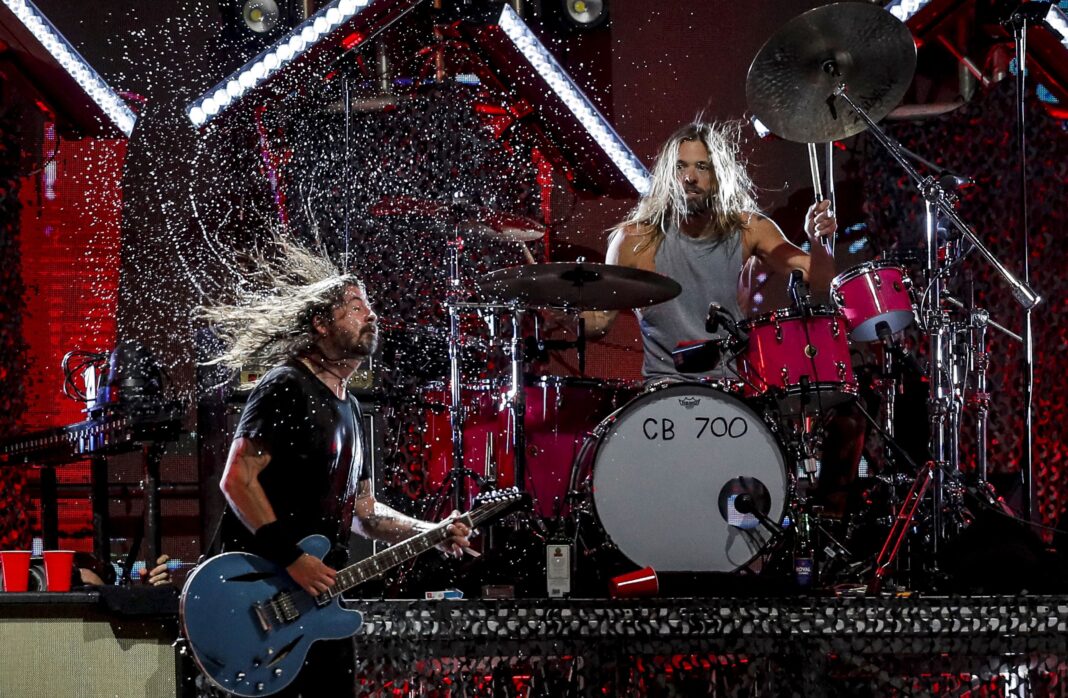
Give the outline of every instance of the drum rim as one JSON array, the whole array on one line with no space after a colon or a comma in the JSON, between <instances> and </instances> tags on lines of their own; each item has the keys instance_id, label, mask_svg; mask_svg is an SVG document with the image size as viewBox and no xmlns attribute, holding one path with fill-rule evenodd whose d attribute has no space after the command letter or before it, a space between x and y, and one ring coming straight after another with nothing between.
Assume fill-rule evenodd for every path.
<instances>
[{"instance_id":1,"label":"drum rim","mask_svg":"<svg viewBox=\"0 0 1068 698\"><path fill-rule=\"evenodd\" d=\"M492 392L502 387L502 380L495 378L491 379L482 379L466 380L462 382L461 389L461 393L467 392L480 393ZM431 391L439 391L447 393L451 390L449 380L436 379L419 384L416 390L417 394L421 395ZM478 387L472 387L472 382Z\"/></svg>"},{"instance_id":2,"label":"drum rim","mask_svg":"<svg viewBox=\"0 0 1068 698\"><path fill-rule=\"evenodd\" d=\"M604 418L589 434L579 453L580 458L590 440L594 441L594 447L581 463L578 458L573 467L578 469L588 465L586 479L575 484L582 485L588 481L589 485L586 492L581 493L587 500L592 509L593 516L608 541L620 555L633 563L601 522L594 493L593 481L599 456L605 443L608 429L640 400L669 391L681 391L686 388L695 387L730 398L737 402L763 425L767 433L771 435L788 489L783 492L783 507L779 518L771 520L780 527L788 514L789 489L792 485L790 468L786 457L787 451L779 432L750 403L750 399L727 392L707 383L685 380L642 392ZM730 574L747 567L765 551L772 541L768 540L762 548L743 563L726 573ZM723 572L702 571L678 572L684 574L723 574Z\"/></svg>"},{"instance_id":3,"label":"drum rim","mask_svg":"<svg viewBox=\"0 0 1068 698\"><path fill-rule=\"evenodd\" d=\"M740 324L743 329L749 330L759 325L773 324L777 321L800 319L807 317L824 317L845 319L840 309L831 304L814 304L804 311L791 306L773 310L744 320Z\"/></svg>"},{"instance_id":4,"label":"drum rim","mask_svg":"<svg viewBox=\"0 0 1068 698\"><path fill-rule=\"evenodd\" d=\"M581 387L607 387L613 389L630 389L641 390L641 382L622 379L607 379L585 376L571 376L559 374L529 374L524 374L524 386L529 387L541 387L547 385Z\"/></svg>"},{"instance_id":5,"label":"drum rim","mask_svg":"<svg viewBox=\"0 0 1068 698\"><path fill-rule=\"evenodd\" d=\"M862 275L867 274L873 271L879 271L884 269L893 268L901 272L902 277L907 278L904 267L888 260L869 260L853 266L837 275L832 279L830 287L832 291L837 290L841 285Z\"/></svg>"}]
</instances>

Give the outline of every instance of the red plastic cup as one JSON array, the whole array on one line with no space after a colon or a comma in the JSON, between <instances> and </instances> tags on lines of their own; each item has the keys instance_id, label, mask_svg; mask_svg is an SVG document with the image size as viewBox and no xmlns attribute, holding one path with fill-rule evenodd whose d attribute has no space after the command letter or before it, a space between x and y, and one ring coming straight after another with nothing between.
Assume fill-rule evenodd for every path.
<instances>
[{"instance_id":1,"label":"red plastic cup","mask_svg":"<svg viewBox=\"0 0 1068 698\"><path fill-rule=\"evenodd\" d=\"M655 571L650 566L615 577L610 580L610 597L615 598L628 598L652 596L656 595L659 590L658 578Z\"/></svg>"},{"instance_id":2,"label":"red plastic cup","mask_svg":"<svg viewBox=\"0 0 1068 698\"><path fill-rule=\"evenodd\" d=\"M31 551L0 551L0 564L2 568L4 590L11 592L26 592L28 588L29 572L31 557Z\"/></svg>"},{"instance_id":3,"label":"red plastic cup","mask_svg":"<svg viewBox=\"0 0 1068 698\"><path fill-rule=\"evenodd\" d=\"M65 550L43 551L46 583L46 590L52 592L66 592L71 590L71 585L74 555L74 551Z\"/></svg>"}]
</instances>

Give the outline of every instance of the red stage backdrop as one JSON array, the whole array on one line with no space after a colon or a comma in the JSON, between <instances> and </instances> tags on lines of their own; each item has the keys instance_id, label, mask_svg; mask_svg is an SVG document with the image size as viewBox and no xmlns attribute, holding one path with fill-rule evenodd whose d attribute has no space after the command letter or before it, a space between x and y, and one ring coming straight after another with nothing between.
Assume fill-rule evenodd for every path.
<instances>
[{"instance_id":1,"label":"red stage backdrop","mask_svg":"<svg viewBox=\"0 0 1068 698\"><path fill-rule=\"evenodd\" d=\"M120 263L121 176L127 142L89 139L70 141L57 137L53 125L46 122L36 159L38 169L21 180L21 280L25 290L22 333L26 346L19 372L26 406L18 426L23 430L33 430L82 421L84 404L63 396L62 358L69 350L108 352L115 342L115 313ZM88 499L60 499L60 546L80 550L91 551L92 520ZM89 483L89 473L86 464L73 464L57 469L59 483ZM39 530L37 502L24 498L28 516L32 517L34 530ZM34 489L37 473L29 471L29 486Z\"/></svg>"}]
</instances>

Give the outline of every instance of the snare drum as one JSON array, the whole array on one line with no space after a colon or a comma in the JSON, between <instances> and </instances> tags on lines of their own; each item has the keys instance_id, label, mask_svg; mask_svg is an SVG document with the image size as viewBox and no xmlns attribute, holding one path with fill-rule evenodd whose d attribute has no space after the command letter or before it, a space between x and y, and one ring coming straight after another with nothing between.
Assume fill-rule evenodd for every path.
<instances>
[{"instance_id":1,"label":"snare drum","mask_svg":"<svg viewBox=\"0 0 1068 698\"><path fill-rule=\"evenodd\" d=\"M831 283L831 298L835 306L843 313L852 339L856 341L866 342L878 340L878 324L885 321L891 333L899 332L913 323L915 314L911 291L912 283L902 268L886 261L869 261L851 268L834 278Z\"/></svg>"},{"instance_id":2,"label":"snare drum","mask_svg":"<svg viewBox=\"0 0 1068 698\"><path fill-rule=\"evenodd\" d=\"M826 407L852 399L857 395L857 387L853 372L844 318L832 309L824 306L815 306L806 315L793 308L780 309L747 321L743 326L748 333L748 344L739 358L738 369L747 382L747 396L777 397L784 406L796 408L808 401Z\"/></svg>"},{"instance_id":3,"label":"snare drum","mask_svg":"<svg viewBox=\"0 0 1068 698\"><path fill-rule=\"evenodd\" d=\"M581 464L578 480L584 483L583 490L591 494L596 519L611 542L633 563L663 572L727 572L743 567L760 554L773 534L753 513L739 513L734 501L744 493L775 527L782 521L787 492L787 477L783 451L765 421L742 400L707 384L679 383L641 395L601 423L595 432L591 464Z\"/></svg>"}]
</instances>

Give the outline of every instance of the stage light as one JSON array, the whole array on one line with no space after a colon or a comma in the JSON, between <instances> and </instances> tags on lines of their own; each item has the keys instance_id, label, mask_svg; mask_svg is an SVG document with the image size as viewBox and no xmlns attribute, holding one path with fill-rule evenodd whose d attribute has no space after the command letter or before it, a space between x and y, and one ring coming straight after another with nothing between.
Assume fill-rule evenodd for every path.
<instances>
[{"instance_id":1,"label":"stage light","mask_svg":"<svg viewBox=\"0 0 1068 698\"><path fill-rule=\"evenodd\" d=\"M885 6L885 9L897 18L904 23L926 5L931 1L929 0L893 0Z\"/></svg>"},{"instance_id":2,"label":"stage light","mask_svg":"<svg viewBox=\"0 0 1068 698\"><path fill-rule=\"evenodd\" d=\"M101 77L30 0L0 0L22 23L33 36L66 71L108 118L115 127L127 137L131 135L137 118L130 108L114 93Z\"/></svg>"},{"instance_id":3,"label":"stage light","mask_svg":"<svg viewBox=\"0 0 1068 698\"><path fill-rule=\"evenodd\" d=\"M276 28L280 22L280 12L275 0L247 0L244 4L242 10L242 17L247 27L254 32L262 34L267 33Z\"/></svg>"},{"instance_id":4,"label":"stage light","mask_svg":"<svg viewBox=\"0 0 1068 698\"><path fill-rule=\"evenodd\" d=\"M514 10L508 5L504 5L499 20L500 27L516 48L567 107L588 133L640 195L645 195L650 189L650 174L605 118L587 98Z\"/></svg>"},{"instance_id":5,"label":"stage light","mask_svg":"<svg viewBox=\"0 0 1068 698\"><path fill-rule=\"evenodd\" d=\"M331 31L358 14L369 4L370 0L334 0L282 37L270 48L262 52L239 69L195 100L186 107L187 116L196 127L204 126L250 91L257 88L274 74L318 43ZM265 0L250 0L245 7L258 3L262 7L266 6ZM226 95L224 99L219 98L219 89Z\"/></svg>"},{"instance_id":6,"label":"stage light","mask_svg":"<svg viewBox=\"0 0 1068 698\"><path fill-rule=\"evenodd\" d=\"M608 14L604 0L564 0L564 15L572 25L584 29L593 28L602 25L606 21Z\"/></svg>"},{"instance_id":7,"label":"stage light","mask_svg":"<svg viewBox=\"0 0 1068 698\"><path fill-rule=\"evenodd\" d=\"M754 115L749 119L759 139L764 139L772 135L770 129Z\"/></svg>"}]
</instances>

